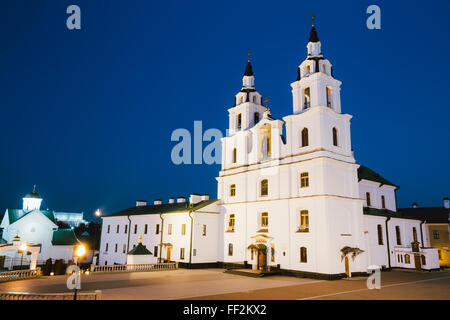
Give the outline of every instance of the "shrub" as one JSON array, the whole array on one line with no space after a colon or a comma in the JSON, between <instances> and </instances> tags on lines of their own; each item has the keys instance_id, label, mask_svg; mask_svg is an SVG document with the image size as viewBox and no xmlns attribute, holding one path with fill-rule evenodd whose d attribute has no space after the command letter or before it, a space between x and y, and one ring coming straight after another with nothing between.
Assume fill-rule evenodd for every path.
<instances>
[{"instance_id":1,"label":"shrub","mask_svg":"<svg viewBox=\"0 0 450 320\"><path fill-rule=\"evenodd\" d=\"M55 261L54 268L54 274L57 275L63 275L65 274L65 270L63 260L61 259L59 259Z\"/></svg>"},{"instance_id":2,"label":"shrub","mask_svg":"<svg viewBox=\"0 0 450 320\"><path fill-rule=\"evenodd\" d=\"M52 270L52 265L53 267L52 260L50 257L49 260L48 258L42 268L42 273L44 276L48 276Z\"/></svg>"}]
</instances>

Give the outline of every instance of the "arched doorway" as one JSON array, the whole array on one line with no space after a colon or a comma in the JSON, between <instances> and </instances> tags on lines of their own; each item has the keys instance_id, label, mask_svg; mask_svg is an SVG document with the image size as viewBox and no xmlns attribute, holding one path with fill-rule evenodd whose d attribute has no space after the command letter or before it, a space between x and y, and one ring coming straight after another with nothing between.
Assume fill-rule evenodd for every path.
<instances>
[{"instance_id":1,"label":"arched doorway","mask_svg":"<svg viewBox=\"0 0 450 320\"><path fill-rule=\"evenodd\" d=\"M347 277L350 277L349 261L349 260L347 256L345 258L345 273Z\"/></svg>"},{"instance_id":2,"label":"arched doorway","mask_svg":"<svg viewBox=\"0 0 450 320\"><path fill-rule=\"evenodd\" d=\"M257 252L258 260L258 270L261 271L262 271L266 270L267 262L267 249L264 245L264 248L258 248Z\"/></svg>"}]
</instances>

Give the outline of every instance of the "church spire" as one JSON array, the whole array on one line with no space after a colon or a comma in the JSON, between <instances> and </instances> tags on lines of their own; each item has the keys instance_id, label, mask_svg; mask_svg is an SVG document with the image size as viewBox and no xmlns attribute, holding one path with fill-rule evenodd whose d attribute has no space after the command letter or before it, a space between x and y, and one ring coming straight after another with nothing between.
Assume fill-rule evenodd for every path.
<instances>
[{"instance_id":1,"label":"church spire","mask_svg":"<svg viewBox=\"0 0 450 320\"><path fill-rule=\"evenodd\" d=\"M311 18L312 22L312 28L310 34L309 41L307 42L311 42L316 43L314 42L319 42L319 40L316 29L315 28L314 19L317 17L313 14Z\"/></svg>"},{"instance_id":2,"label":"church spire","mask_svg":"<svg viewBox=\"0 0 450 320\"><path fill-rule=\"evenodd\" d=\"M248 52L248 61L244 75L245 76L254 76L251 63L250 60L251 52Z\"/></svg>"}]
</instances>

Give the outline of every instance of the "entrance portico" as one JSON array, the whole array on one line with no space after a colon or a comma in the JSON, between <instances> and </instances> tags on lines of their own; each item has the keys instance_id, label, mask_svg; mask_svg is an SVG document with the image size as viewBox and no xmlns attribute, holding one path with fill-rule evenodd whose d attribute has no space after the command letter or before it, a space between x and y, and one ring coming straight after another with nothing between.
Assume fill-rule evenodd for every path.
<instances>
[{"instance_id":1,"label":"entrance portico","mask_svg":"<svg viewBox=\"0 0 450 320\"><path fill-rule=\"evenodd\" d=\"M250 258L253 270L257 270L261 272L263 271L267 271L268 262L273 250L268 250L268 248L274 248L271 244L273 238L263 234L261 234L250 237L251 243L247 248L250 252Z\"/></svg>"},{"instance_id":2,"label":"entrance portico","mask_svg":"<svg viewBox=\"0 0 450 320\"><path fill-rule=\"evenodd\" d=\"M30 270L35 270L36 268L37 261L37 257L40 251L41 246L39 245L28 244L27 243L25 247L21 242L20 237L16 236L13 240L13 243L7 244L0 244L0 254L1 252L14 251L20 252L25 255L27 251L31 253L31 257ZM7 269L11 270L13 266L11 264Z\"/></svg>"}]
</instances>

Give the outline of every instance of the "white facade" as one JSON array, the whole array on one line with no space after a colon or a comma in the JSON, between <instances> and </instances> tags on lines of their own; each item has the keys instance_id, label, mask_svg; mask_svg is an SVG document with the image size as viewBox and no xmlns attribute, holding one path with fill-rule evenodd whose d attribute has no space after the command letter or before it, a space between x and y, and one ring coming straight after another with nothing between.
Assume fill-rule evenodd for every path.
<instances>
[{"instance_id":1,"label":"white facade","mask_svg":"<svg viewBox=\"0 0 450 320\"><path fill-rule=\"evenodd\" d=\"M126 263L126 251L138 242L138 236L142 235L144 244L149 248L157 248L159 258L194 264L209 263L251 264L254 269L280 269L292 274L315 275L330 279L352 274L366 274L368 266L374 264L387 268L395 267L412 268L418 266L430 270L439 268L436 249L426 248L429 243L421 220L402 218L396 211L395 186L371 170L356 163L351 146L350 115L342 113L340 94L341 81L334 78L330 61L324 58L315 28L313 27L308 45L308 57L299 65L297 80L292 84L293 112L281 120L273 119L268 108L263 106L262 96L255 89L255 79L250 60L243 77L241 91L235 95L235 105L228 110L229 122L228 135L222 139L222 167L217 178L218 201L192 213L186 209L167 212L167 206L175 206L173 200L163 205L159 199L152 207L139 200L135 209L129 209L103 218L100 264ZM192 195L189 204L194 205L200 196ZM420 244L413 253L412 243L415 239ZM207 226L207 235L202 235L203 226ZM143 232L144 225L148 225L148 232ZM162 234L155 232L156 228L163 230ZM183 224L186 232L180 232Z\"/></svg>"}]
</instances>

